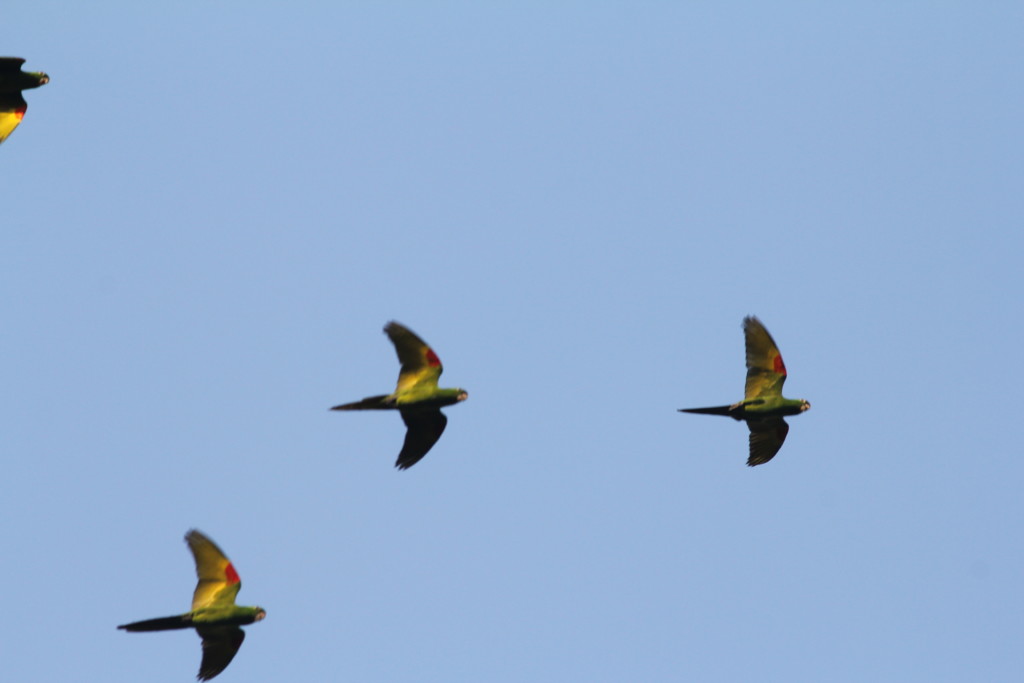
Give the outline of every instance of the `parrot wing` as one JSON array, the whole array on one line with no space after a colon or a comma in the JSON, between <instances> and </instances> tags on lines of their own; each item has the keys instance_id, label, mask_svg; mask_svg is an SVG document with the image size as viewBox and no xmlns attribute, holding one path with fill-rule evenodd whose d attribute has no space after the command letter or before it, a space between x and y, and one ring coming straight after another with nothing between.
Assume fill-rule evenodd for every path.
<instances>
[{"instance_id":1,"label":"parrot wing","mask_svg":"<svg viewBox=\"0 0 1024 683\"><path fill-rule=\"evenodd\" d=\"M200 668L197 678L201 681L211 680L225 669L236 655L245 637L244 631L236 626L197 627L197 631L202 640L202 646L203 654Z\"/></svg>"},{"instance_id":2,"label":"parrot wing","mask_svg":"<svg viewBox=\"0 0 1024 683\"><path fill-rule=\"evenodd\" d=\"M399 323L392 321L385 326L384 330L394 344L401 366L396 393L400 393L420 384L425 384L436 388L438 380L443 370L441 361L431 348L413 332Z\"/></svg>"},{"instance_id":3,"label":"parrot wing","mask_svg":"<svg viewBox=\"0 0 1024 683\"><path fill-rule=\"evenodd\" d=\"M743 325L745 336L747 376L745 386L745 399L781 396L782 387L788 375L780 353L772 338L761 322L756 318L751 316L744 319Z\"/></svg>"},{"instance_id":4,"label":"parrot wing","mask_svg":"<svg viewBox=\"0 0 1024 683\"><path fill-rule=\"evenodd\" d=\"M749 440L749 457L746 465L751 467L766 463L774 457L783 445L789 430L788 424L781 418L772 418L763 420L748 420L747 423L750 431Z\"/></svg>"},{"instance_id":5,"label":"parrot wing","mask_svg":"<svg viewBox=\"0 0 1024 683\"><path fill-rule=\"evenodd\" d=\"M22 66L26 60L24 58L14 57L2 57L0 60L0 75L13 74L17 74L21 72Z\"/></svg>"},{"instance_id":6,"label":"parrot wing","mask_svg":"<svg viewBox=\"0 0 1024 683\"><path fill-rule=\"evenodd\" d=\"M16 129L23 119L27 106L26 102L19 92L8 93L0 94L0 144Z\"/></svg>"},{"instance_id":7,"label":"parrot wing","mask_svg":"<svg viewBox=\"0 0 1024 683\"><path fill-rule=\"evenodd\" d=\"M424 457L439 439L445 429L447 422L446 416L439 410L415 411L407 410L401 411L402 418L407 427L407 431L403 447L394 465L399 469L407 469L415 464Z\"/></svg>"},{"instance_id":8,"label":"parrot wing","mask_svg":"<svg viewBox=\"0 0 1024 683\"><path fill-rule=\"evenodd\" d=\"M214 542L197 530L193 529L186 534L185 538L194 556L198 581L193 597L192 611L205 607L234 605L241 585L240 577L227 557Z\"/></svg>"}]
</instances>

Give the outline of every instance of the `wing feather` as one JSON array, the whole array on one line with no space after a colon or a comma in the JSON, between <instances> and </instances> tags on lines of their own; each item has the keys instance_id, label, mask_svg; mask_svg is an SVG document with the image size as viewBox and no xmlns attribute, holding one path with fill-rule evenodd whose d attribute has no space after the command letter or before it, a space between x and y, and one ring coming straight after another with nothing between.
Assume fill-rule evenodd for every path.
<instances>
[{"instance_id":1,"label":"wing feather","mask_svg":"<svg viewBox=\"0 0 1024 683\"><path fill-rule=\"evenodd\" d=\"M0 94L0 143L2 143L20 124L27 109L27 103L19 92L12 93Z\"/></svg>"},{"instance_id":2,"label":"wing feather","mask_svg":"<svg viewBox=\"0 0 1024 683\"><path fill-rule=\"evenodd\" d=\"M747 373L745 387L745 399L781 396L782 390L787 374L781 355L774 341L764 326L756 317L748 316L743 321L745 337Z\"/></svg>"},{"instance_id":3,"label":"wing feather","mask_svg":"<svg viewBox=\"0 0 1024 683\"><path fill-rule=\"evenodd\" d=\"M443 369L440 359L428 345L412 331L397 322L392 321L385 326L384 330L394 344L401 366L396 392L400 393L421 384L436 386Z\"/></svg>"},{"instance_id":4,"label":"wing feather","mask_svg":"<svg viewBox=\"0 0 1024 683\"><path fill-rule=\"evenodd\" d=\"M213 541L197 530L193 529L186 534L185 539L195 559L198 582L193 596L192 611L205 607L234 605L241 585L240 578L229 559Z\"/></svg>"},{"instance_id":5,"label":"wing feather","mask_svg":"<svg viewBox=\"0 0 1024 683\"><path fill-rule=\"evenodd\" d=\"M781 418L773 418L762 420L748 420L747 423L750 431L749 440L750 455L746 464L751 467L766 463L772 459L782 447L789 430L788 424Z\"/></svg>"},{"instance_id":6,"label":"wing feather","mask_svg":"<svg viewBox=\"0 0 1024 683\"><path fill-rule=\"evenodd\" d=\"M201 681L210 680L223 671L230 663L237 653L245 637L244 631L236 626L219 626L215 627L201 627L196 629L202 640L202 649L203 653L199 672L197 678Z\"/></svg>"},{"instance_id":7,"label":"wing feather","mask_svg":"<svg viewBox=\"0 0 1024 683\"><path fill-rule=\"evenodd\" d=\"M20 74L22 66L26 60L24 58L16 57L2 57L0 60L0 74Z\"/></svg>"},{"instance_id":8,"label":"wing feather","mask_svg":"<svg viewBox=\"0 0 1024 683\"><path fill-rule=\"evenodd\" d=\"M447 417L439 410L401 410L402 419L408 428L402 449L396 461L395 466L400 469L407 469L415 464L424 457L439 439L444 431L447 423Z\"/></svg>"}]
</instances>

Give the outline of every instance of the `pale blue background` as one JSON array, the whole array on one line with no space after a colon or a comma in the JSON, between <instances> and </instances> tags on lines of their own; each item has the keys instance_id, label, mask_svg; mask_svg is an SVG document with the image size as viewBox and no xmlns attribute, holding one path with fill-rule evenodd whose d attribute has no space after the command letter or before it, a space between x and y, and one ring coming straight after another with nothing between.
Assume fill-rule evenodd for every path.
<instances>
[{"instance_id":1,"label":"pale blue background","mask_svg":"<svg viewBox=\"0 0 1024 683\"><path fill-rule=\"evenodd\" d=\"M1017 681L1024 666L1021 431L1024 120L1024 6L1019 3L475 3L18 3L3 9L0 53L25 57L53 81L28 95L28 117L0 150L5 214L0 239L3 470L2 487L3 679L33 683L192 681L201 655L194 633L123 634L116 624L187 610L195 578L182 534L195 525L225 547L245 581L240 600L269 610L220 681L520 682L607 681ZM396 318L430 341L445 363L444 385L469 389L436 449L408 473L392 469L404 430L396 414L330 414L328 406L391 390L399 367L381 326ZM677 414L676 408L729 403L743 395L742 316L757 313L778 341L791 373L785 394L813 402L770 465L746 468L746 428L727 419Z\"/></svg>"}]
</instances>

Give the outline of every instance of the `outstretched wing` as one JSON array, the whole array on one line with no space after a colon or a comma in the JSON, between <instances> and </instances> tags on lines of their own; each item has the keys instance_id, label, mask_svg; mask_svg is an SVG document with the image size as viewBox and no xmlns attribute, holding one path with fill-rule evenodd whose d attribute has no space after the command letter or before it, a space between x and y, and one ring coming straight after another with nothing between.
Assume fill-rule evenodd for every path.
<instances>
[{"instance_id":1,"label":"outstretched wing","mask_svg":"<svg viewBox=\"0 0 1024 683\"><path fill-rule=\"evenodd\" d=\"M412 466L424 457L439 439L445 429L447 422L446 416L439 410L415 411L401 410L402 418L407 427L407 431L403 447L394 465L399 469L406 469Z\"/></svg>"},{"instance_id":2,"label":"outstretched wing","mask_svg":"<svg viewBox=\"0 0 1024 683\"><path fill-rule=\"evenodd\" d=\"M19 92L0 94L0 144L16 129L23 119L27 106L26 102Z\"/></svg>"},{"instance_id":3,"label":"outstretched wing","mask_svg":"<svg viewBox=\"0 0 1024 683\"><path fill-rule=\"evenodd\" d=\"M197 530L193 529L186 534L185 538L194 556L198 581L193 598L192 611L205 607L234 605L241 585L240 578L230 561L215 543Z\"/></svg>"},{"instance_id":4,"label":"outstretched wing","mask_svg":"<svg viewBox=\"0 0 1024 683\"><path fill-rule=\"evenodd\" d=\"M788 424L781 418L772 418L763 420L748 420L747 423L750 431L749 440L749 448L750 452L747 465L751 467L766 463L774 457L783 445L789 430Z\"/></svg>"},{"instance_id":5,"label":"outstretched wing","mask_svg":"<svg viewBox=\"0 0 1024 683\"><path fill-rule=\"evenodd\" d=\"M224 670L229 664L237 653L245 637L244 631L236 626L217 626L213 627L198 627L197 631L202 640L203 655L197 679L203 681L212 679Z\"/></svg>"},{"instance_id":6,"label":"outstretched wing","mask_svg":"<svg viewBox=\"0 0 1024 683\"><path fill-rule=\"evenodd\" d=\"M431 348L413 332L399 323L392 321L385 326L384 330L394 344L401 366L396 392L400 393L420 384L428 384L436 387L443 368L440 360Z\"/></svg>"},{"instance_id":7,"label":"outstretched wing","mask_svg":"<svg viewBox=\"0 0 1024 683\"><path fill-rule=\"evenodd\" d=\"M0 75L15 74L20 74L22 66L26 60L24 58L16 57L0 57Z\"/></svg>"},{"instance_id":8,"label":"outstretched wing","mask_svg":"<svg viewBox=\"0 0 1024 683\"><path fill-rule=\"evenodd\" d=\"M745 399L781 396L782 389L787 373L782 357L772 338L761 322L753 316L747 316L743 322L745 337L747 374L745 388Z\"/></svg>"}]
</instances>

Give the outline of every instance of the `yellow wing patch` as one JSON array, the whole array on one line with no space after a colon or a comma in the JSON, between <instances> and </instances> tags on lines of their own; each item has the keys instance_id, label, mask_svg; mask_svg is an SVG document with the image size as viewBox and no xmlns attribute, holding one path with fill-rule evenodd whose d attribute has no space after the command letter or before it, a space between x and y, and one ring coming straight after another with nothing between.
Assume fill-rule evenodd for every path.
<instances>
[{"instance_id":1,"label":"yellow wing patch","mask_svg":"<svg viewBox=\"0 0 1024 683\"><path fill-rule=\"evenodd\" d=\"M396 322L392 321L387 324L384 329L395 347L401 366L396 392L400 393L422 383L432 383L435 387L443 369L440 359L436 354L425 342L409 329Z\"/></svg>"},{"instance_id":2,"label":"yellow wing patch","mask_svg":"<svg viewBox=\"0 0 1024 683\"><path fill-rule=\"evenodd\" d=\"M18 127L24 116L25 108L20 109L0 111L0 144Z\"/></svg>"},{"instance_id":3,"label":"yellow wing patch","mask_svg":"<svg viewBox=\"0 0 1024 683\"><path fill-rule=\"evenodd\" d=\"M185 538L195 559L198 582L193 597L192 610L218 605L233 605L241 585L240 578L230 561L214 542L197 530L192 530L187 533Z\"/></svg>"}]
</instances>

